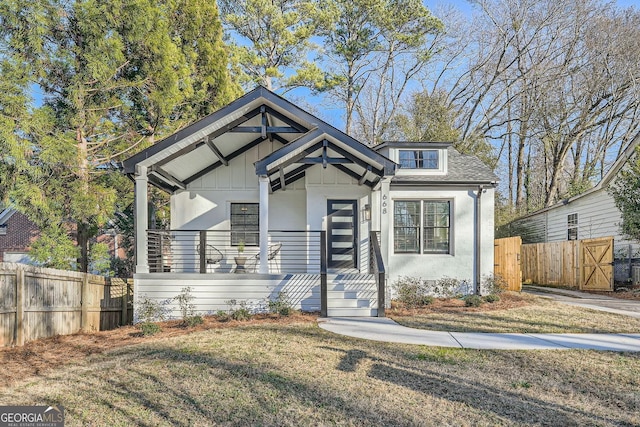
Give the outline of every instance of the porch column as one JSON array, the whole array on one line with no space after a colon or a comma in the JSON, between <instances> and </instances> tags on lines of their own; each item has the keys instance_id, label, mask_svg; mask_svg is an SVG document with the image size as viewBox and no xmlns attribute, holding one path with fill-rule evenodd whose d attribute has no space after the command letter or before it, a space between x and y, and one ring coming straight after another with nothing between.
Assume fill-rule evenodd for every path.
<instances>
[{"instance_id":1,"label":"porch column","mask_svg":"<svg viewBox=\"0 0 640 427\"><path fill-rule=\"evenodd\" d=\"M269 198L269 180L268 176L260 175L259 179L259 236L260 260L259 273L269 273L268 254L268 237L269 217L268 213L269 207L268 208Z\"/></svg>"},{"instance_id":2,"label":"porch column","mask_svg":"<svg viewBox=\"0 0 640 427\"><path fill-rule=\"evenodd\" d=\"M390 247L390 223L393 219L392 206L389 194L390 184L390 177L384 177L381 179L380 196L379 194L380 200L380 219L379 217L381 251L385 267L388 271Z\"/></svg>"},{"instance_id":3,"label":"porch column","mask_svg":"<svg viewBox=\"0 0 640 427\"><path fill-rule=\"evenodd\" d=\"M135 228L136 250L135 254L136 258L136 273L149 273L147 246L148 212L148 182L147 167L141 166L136 166L135 187L135 216L134 220Z\"/></svg>"}]
</instances>

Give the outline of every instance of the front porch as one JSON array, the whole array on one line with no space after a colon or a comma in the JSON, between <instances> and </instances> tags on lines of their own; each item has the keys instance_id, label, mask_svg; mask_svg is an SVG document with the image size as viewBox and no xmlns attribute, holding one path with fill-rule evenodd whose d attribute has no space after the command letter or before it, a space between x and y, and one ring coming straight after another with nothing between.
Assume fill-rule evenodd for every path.
<instances>
[{"instance_id":1,"label":"front porch","mask_svg":"<svg viewBox=\"0 0 640 427\"><path fill-rule=\"evenodd\" d=\"M238 253L231 230L148 230L147 252L150 273L137 273L135 277L137 297L143 296L159 302L172 300L185 287L191 287L197 312L213 314L220 310L229 310L232 301L243 303L252 311L265 311L269 300L275 300L282 292L294 308L310 312L319 311L323 317L342 316L384 317L386 297L386 279L377 232L371 232L366 243L358 248L358 255L367 262L330 269L327 231L268 231L269 246L266 273L260 272L260 246L246 246L244 252ZM174 303L170 302L166 304L173 317L180 313ZM364 269L355 266L366 265Z\"/></svg>"}]
</instances>

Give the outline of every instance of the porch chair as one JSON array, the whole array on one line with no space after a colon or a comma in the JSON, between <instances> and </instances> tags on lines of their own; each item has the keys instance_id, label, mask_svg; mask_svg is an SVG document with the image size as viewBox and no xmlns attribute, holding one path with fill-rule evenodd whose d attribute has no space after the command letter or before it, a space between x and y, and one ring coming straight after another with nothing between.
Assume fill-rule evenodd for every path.
<instances>
[{"instance_id":1,"label":"porch chair","mask_svg":"<svg viewBox=\"0 0 640 427\"><path fill-rule=\"evenodd\" d=\"M213 245L207 244L205 248L205 261L207 266L216 264L220 263L223 259L223 253ZM200 250L201 249L199 244L197 248L198 257L201 253Z\"/></svg>"},{"instance_id":2,"label":"porch chair","mask_svg":"<svg viewBox=\"0 0 640 427\"><path fill-rule=\"evenodd\" d=\"M272 260L275 265L279 274L280 268L278 262L277 256L281 249L283 243L279 242L268 246L268 254L267 258L271 267ZM260 260L260 253L258 252L247 261L247 270L252 271L255 273Z\"/></svg>"}]
</instances>

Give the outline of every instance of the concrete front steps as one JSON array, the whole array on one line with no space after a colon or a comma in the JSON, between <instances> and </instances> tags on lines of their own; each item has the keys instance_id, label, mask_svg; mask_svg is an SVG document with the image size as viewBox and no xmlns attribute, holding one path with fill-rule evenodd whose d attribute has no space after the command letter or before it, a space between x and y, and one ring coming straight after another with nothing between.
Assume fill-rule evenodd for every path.
<instances>
[{"instance_id":1,"label":"concrete front steps","mask_svg":"<svg viewBox=\"0 0 640 427\"><path fill-rule=\"evenodd\" d=\"M377 287L374 276L369 274L329 274L327 278L327 317L377 317Z\"/></svg>"}]
</instances>

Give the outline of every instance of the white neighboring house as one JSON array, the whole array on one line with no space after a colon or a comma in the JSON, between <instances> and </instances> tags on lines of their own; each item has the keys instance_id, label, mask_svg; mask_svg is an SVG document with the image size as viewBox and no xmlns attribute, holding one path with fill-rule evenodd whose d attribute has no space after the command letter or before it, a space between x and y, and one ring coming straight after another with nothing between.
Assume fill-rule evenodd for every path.
<instances>
[{"instance_id":1,"label":"white neighboring house","mask_svg":"<svg viewBox=\"0 0 640 427\"><path fill-rule=\"evenodd\" d=\"M523 243L536 243L587 239L614 236L614 254L628 256L630 251L632 255L639 250L638 242L630 241L620 232L621 215L608 191L609 187L629 160L634 156L636 148L640 142L640 134L634 139L615 162L597 185L582 193L522 217L512 223L511 235L521 235ZM629 274L616 269L616 280L624 280L627 278L619 276Z\"/></svg>"},{"instance_id":2,"label":"white neighboring house","mask_svg":"<svg viewBox=\"0 0 640 427\"><path fill-rule=\"evenodd\" d=\"M296 308L332 316L382 316L389 301L389 284L400 276L418 276L429 281L449 277L467 281L472 292L482 278L493 273L495 174L476 157L461 155L448 143L388 142L372 149L264 88L259 87L221 109L123 162L125 172L135 181L136 247L135 302L143 296L160 302L174 297L185 287L191 286L197 311L206 313L229 309L230 301L247 301L251 308L283 292ZM149 184L170 193L171 230L148 230L148 189ZM173 315L179 314L173 303Z\"/></svg>"}]
</instances>

